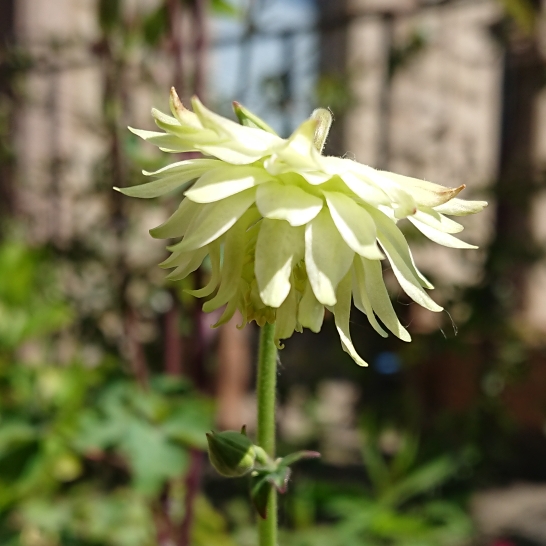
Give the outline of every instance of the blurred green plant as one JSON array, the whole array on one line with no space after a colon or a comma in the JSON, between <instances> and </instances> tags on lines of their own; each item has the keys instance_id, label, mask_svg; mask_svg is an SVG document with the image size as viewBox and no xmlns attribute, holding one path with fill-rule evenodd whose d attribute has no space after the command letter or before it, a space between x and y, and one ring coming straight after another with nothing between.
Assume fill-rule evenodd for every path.
<instances>
[{"instance_id":1,"label":"blurred green plant","mask_svg":"<svg viewBox=\"0 0 546 546\"><path fill-rule=\"evenodd\" d=\"M95 365L86 364L79 347L73 361L58 365L53 358L56 338L69 328L72 318L69 306L62 301L53 270L54 262L42 251L29 250L19 243L10 242L0 245L0 544L8 546L151 546L158 544L161 527L157 520L166 514L161 501L168 487L170 503L167 509L171 522L181 521L184 515L184 477L191 448L205 449L205 433L212 425L213 408L211 400L195 393L184 379L160 375L152 377L146 390L124 375L116 358L106 355ZM200 495L196 502L192 545L231 546L223 518Z\"/></svg>"},{"instance_id":2,"label":"blurred green plant","mask_svg":"<svg viewBox=\"0 0 546 546\"><path fill-rule=\"evenodd\" d=\"M297 491L292 501L295 531L285 536L285 544L292 546L358 546L440 546L464 544L472 537L473 527L469 516L457 500L439 494L440 488L455 478L463 465L468 462L468 453L458 457L443 455L421 463L418 437L413 432L399 433L399 447L394 454L387 456L380 450L379 431L368 431L362 451L369 484L365 486L357 484L343 489L322 484L317 485L303 484ZM320 517L328 524L311 525L312 521Z\"/></svg>"}]
</instances>

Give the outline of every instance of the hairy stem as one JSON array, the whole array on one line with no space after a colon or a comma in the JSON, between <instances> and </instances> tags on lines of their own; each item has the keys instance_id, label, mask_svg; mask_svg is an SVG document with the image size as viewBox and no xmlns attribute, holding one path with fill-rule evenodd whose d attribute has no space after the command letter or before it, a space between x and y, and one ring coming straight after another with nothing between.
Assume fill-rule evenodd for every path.
<instances>
[{"instance_id":1,"label":"hairy stem","mask_svg":"<svg viewBox=\"0 0 546 546\"><path fill-rule=\"evenodd\" d=\"M274 339L275 326L267 323L261 328L259 351L257 386L257 395L258 417L257 437L258 445L262 447L272 459L275 459L275 415L277 350ZM267 519L259 519L258 525L259 537L259 546L277 546L277 493L275 489L271 488L267 505Z\"/></svg>"}]
</instances>

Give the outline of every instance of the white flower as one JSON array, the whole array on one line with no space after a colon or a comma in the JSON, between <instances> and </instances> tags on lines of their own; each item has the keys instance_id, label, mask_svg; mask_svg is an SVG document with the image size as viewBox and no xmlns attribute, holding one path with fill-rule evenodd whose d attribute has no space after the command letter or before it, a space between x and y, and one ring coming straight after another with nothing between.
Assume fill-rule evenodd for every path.
<instances>
[{"instance_id":1,"label":"white flower","mask_svg":"<svg viewBox=\"0 0 546 546\"><path fill-rule=\"evenodd\" d=\"M434 288L418 270L397 221L406 218L430 239L442 245L458 248L476 248L451 235L462 230L462 226L444 215L460 216L480 212L488 203L481 201L464 201L456 197L465 186L450 188L369 167L348 159L322 156L314 146L317 119L306 120L288 139L281 139L263 122L238 105L236 110L246 125L237 124L206 109L195 96L192 100L193 112L185 109L172 88L171 103L172 117L153 109L152 114L163 133L131 129L134 133L166 152L202 152L206 158L181 161L149 174L154 180L140 186L118 190L129 196L153 198L176 189L183 190L185 195L177 211L163 224L151 231L152 237L182 239L170 247L171 255L161 266L174 269L167 278L181 280L198 268L208 254L213 268L208 285L191 293L198 297L211 297L202 307L208 312L226 306L218 325L228 321L238 309L246 322L254 319L258 324L275 323L277 342L306 327L317 333L321 329L325 307L333 312L343 348L360 365L366 364L355 351L349 332L349 317L352 299L380 335L387 336L385 328L404 341L410 341L410 335L397 318L383 282L381 260L387 258L402 288L415 302L432 311L441 310L423 288Z\"/></svg>"}]
</instances>

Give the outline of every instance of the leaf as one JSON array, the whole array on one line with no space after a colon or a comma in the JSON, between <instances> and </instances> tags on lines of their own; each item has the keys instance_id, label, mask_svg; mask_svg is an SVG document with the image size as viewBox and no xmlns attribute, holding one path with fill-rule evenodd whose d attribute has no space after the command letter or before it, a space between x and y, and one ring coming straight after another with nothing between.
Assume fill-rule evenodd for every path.
<instances>
[{"instance_id":1,"label":"leaf","mask_svg":"<svg viewBox=\"0 0 546 546\"><path fill-rule=\"evenodd\" d=\"M252 502L258 513L263 519L267 519L267 507L269 496L272 490L272 486L267 479L267 475L258 471L252 475L250 481L250 494Z\"/></svg>"},{"instance_id":2,"label":"leaf","mask_svg":"<svg viewBox=\"0 0 546 546\"><path fill-rule=\"evenodd\" d=\"M135 419L128 423L126 432L120 443L121 448L130 464L133 474L133 480L136 488L146 494L156 494L166 480L181 474L185 471L188 460L188 456L185 450L169 441L165 434L159 429Z\"/></svg>"}]
</instances>

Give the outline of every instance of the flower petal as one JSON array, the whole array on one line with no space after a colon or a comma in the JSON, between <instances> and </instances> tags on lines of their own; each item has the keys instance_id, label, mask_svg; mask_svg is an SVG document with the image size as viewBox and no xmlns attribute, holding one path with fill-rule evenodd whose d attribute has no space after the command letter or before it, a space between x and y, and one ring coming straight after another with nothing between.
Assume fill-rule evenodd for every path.
<instances>
[{"instance_id":1,"label":"flower petal","mask_svg":"<svg viewBox=\"0 0 546 546\"><path fill-rule=\"evenodd\" d=\"M272 147L282 144L283 140L279 137L266 131L259 129L241 125L224 117L214 113L205 107L198 98L194 96L192 100L193 109L204 127L211 129L218 133L228 137L232 141L237 143L250 150L260 150L264 151Z\"/></svg>"},{"instance_id":2,"label":"flower petal","mask_svg":"<svg viewBox=\"0 0 546 546\"><path fill-rule=\"evenodd\" d=\"M238 306L238 297L234 297L230 299L223 313L220 318L212 327L216 328L230 321L234 316Z\"/></svg>"},{"instance_id":3,"label":"flower petal","mask_svg":"<svg viewBox=\"0 0 546 546\"><path fill-rule=\"evenodd\" d=\"M339 232L348 246L358 254L367 258L379 260L385 257L378 248L376 240L376 227L372 218L365 209L360 206L347 196L338 192L323 192L329 208L331 216Z\"/></svg>"},{"instance_id":4,"label":"flower petal","mask_svg":"<svg viewBox=\"0 0 546 546\"><path fill-rule=\"evenodd\" d=\"M166 278L171 281L181 280L197 269L198 269L208 252L208 248L200 248L193 252L188 252L183 261L179 260L177 264L178 265Z\"/></svg>"},{"instance_id":5,"label":"flower petal","mask_svg":"<svg viewBox=\"0 0 546 546\"><path fill-rule=\"evenodd\" d=\"M292 227L288 222L281 220L271 220L265 217L261 223L256 245L255 264L255 273L260 293L260 297L265 305L277 308L284 302L291 289L290 277L292 268L304 255L304 227Z\"/></svg>"},{"instance_id":6,"label":"flower petal","mask_svg":"<svg viewBox=\"0 0 546 546\"><path fill-rule=\"evenodd\" d=\"M450 219L431 208L427 207L421 207L412 218L420 222L445 233L459 233L464 229L462 225Z\"/></svg>"},{"instance_id":7,"label":"flower petal","mask_svg":"<svg viewBox=\"0 0 546 546\"><path fill-rule=\"evenodd\" d=\"M180 123L183 126L187 126L196 129L202 129L203 126L197 115L183 106L174 87L171 87L169 104L172 113Z\"/></svg>"},{"instance_id":8,"label":"flower petal","mask_svg":"<svg viewBox=\"0 0 546 546\"><path fill-rule=\"evenodd\" d=\"M198 214L194 217L187 230L183 240L169 249L173 250L192 250L207 245L228 231L251 205L255 199L255 188L251 188L218 202L202 205Z\"/></svg>"},{"instance_id":9,"label":"flower petal","mask_svg":"<svg viewBox=\"0 0 546 546\"><path fill-rule=\"evenodd\" d=\"M189 142L173 134L136 129L131 127L127 127L131 132L148 142L157 146L164 151L172 153L194 151L195 147ZM210 134L214 137L214 132Z\"/></svg>"},{"instance_id":10,"label":"flower petal","mask_svg":"<svg viewBox=\"0 0 546 546\"><path fill-rule=\"evenodd\" d=\"M365 283L365 275L361 256L356 255L354 259L353 272L353 299L356 307L365 314L375 331L383 337L388 337L387 333L381 326L376 319L369 297Z\"/></svg>"},{"instance_id":11,"label":"flower petal","mask_svg":"<svg viewBox=\"0 0 546 546\"><path fill-rule=\"evenodd\" d=\"M335 293L337 286L349 269L353 259L354 251L348 247L339 233L327 209L323 209L305 228L305 259L308 277L317 300L324 305L333 305L337 302Z\"/></svg>"},{"instance_id":12,"label":"flower petal","mask_svg":"<svg viewBox=\"0 0 546 546\"><path fill-rule=\"evenodd\" d=\"M374 180L390 198L394 207L394 216L399 219L401 219L413 215L417 209L417 202L414 195L408 191L384 176L378 171L371 169L367 175L368 178Z\"/></svg>"},{"instance_id":13,"label":"flower petal","mask_svg":"<svg viewBox=\"0 0 546 546\"><path fill-rule=\"evenodd\" d=\"M321 329L324 317L324 307L316 298L312 288L308 281L298 307L298 321L304 328L308 328L317 334Z\"/></svg>"},{"instance_id":14,"label":"flower petal","mask_svg":"<svg viewBox=\"0 0 546 546\"><path fill-rule=\"evenodd\" d=\"M192 201L198 203L209 203L221 200L262 183L274 179L262 168L243 166L234 166L224 165L205 172L193 186L185 192L185 196Z\"/></svg>"},{"instance_id":15,"label":"flower petal","mask_svg":"<svg viewBox=\"0 0 546 546\"><path fill-rule=\"evenodd\" d=\"M351 299L351 275L349 271L341 281L337 289L337 302L334 308L334 314L336 327L340 338L343 350L349 354L358 365L363 366L369 366L358 354L355 349L351 339L349 325L350 321Z\"/></svg>"},{"instance_id":16,"label":"flower petal","mask_svg":"<svg viewBox=\"0 0 546 546\"><path fill-rule=\"evenodd\" d=\"M203 308L204 312L210 312L220 307L228 302L236 294L239 284L241 278L245 254L245 234L248 224L248 215L239 219L226 235L223 257L220 286L216 295L210 300L204 303Z\"/></svg>"},{"instance_id":17,"label":"flower petal","mask_svg":"<svg viewBox=\"0 0 546 546\"><path fill-rule=\"evenodd\" d=\"M281 220L286 220L291 226L300 226L308 223L319 213L323 206L323 200L306 192L302 189L296 186L290 185L285 185L278 182L271 182L258 187L256 198L256 204L260 212L265 218Z\"/></svg>"},{"instance_id":18,"label":"flower petal","mask_svg":"<svg viewBox=\"0 0 546 546\"><path fill-rule=\"evenodd\" d=\"M277 342L281 339L286 339L292 336L296 327L297 306L296 291L292 289L276 312L275 325L275 339Z\"/></svg>"},{"instance_id":19,"label":"flower petal","mask_svg":"<svg viewBox=\"0 0 546 546\"><path fill-rule=\"evenodd\" d=\"M390 206L391 201L385 192L376 186L348 171L349 172L342 173L340 176L347 187L356 195L364 201L369 204L376 207L379 205L385 205Z\"/></svg>"},{"instance_id":20,"label":"flower petal","mask_svg":"<svg viewBox=\"0 0 546 546\"><path fill-rule=\"evenodd\" d=\"M198 213L200 209L199 205L196 204L189 200L184 198L176 211L162 224L150 230L151 236L155 238L164 238L162 239L184 236L188 227L193 219Z\"/></svg>"},{"instance_id":21,"label":"flower petal","mask_svg":"<svg viewBox=\"0 0 546 546\"><path fill-rule=\"evenodd\" d=\"M194 160L188 160L184 162L179 162L177 169L175 172L152 181L141 185L127 188L114 188L122 193L129 196L141 198L152 198L160 196L183 186L187 186L191 181L199 177L211 169L211 161L217 163L213 160L207 160L198 159Z\"/></svg>"},{"instance_id":22,"label":"flower petal","mask_svg":"<svg viewBox=\"0 0 546 546\"><path fill-rule=\"evenodd\" d=\"M426 181L386 171L379 171L382 176L397 184L411 194L419 204L432 207L440 205L447 202L452 199L465 188L465 184L455 188L450 188L446 187Z\"/></svg>"},{"instance_id":23,"label":"flower petal","mask_svg":"<svg viewBox=\"0 0 546 546\"><path fill-rule=\"evenodd\" d=\"M411 337L407 330L401 324L394 310L384 282L381 265L379 262L360 258L363 268L365 289L370 298L370 302L374 312L387 328L400 339L407 342L411 341Z\"/></svg>"},{"instance_id":24,"label":"flower petal","mask_svg":"<svg viewBox=\"0 0 546 546\"><path fill-rule=\"evenodd\" d=\"M206 286L202 287L201 289L191 290L186 290L187 293L195 297L208 297L216 289L220 281L221 261L220 242L216 240L208 246L212 270L210 279Z\"/></svg>"},{"instance_id":25,"label":"flower petal","mask_svg":"<svg viewBox=\"0 0 546 546\"><path fill-rule=\"evenodd\" d=\"M203 173L210 169L221 166L222 162L215 159L206 159L200 158L198 159L184 160L170 164L155 171L150 172L143 170L143 174L147 176L167 176L181 173L185 173L188 169L189 165L196 168L203 167Z\"/></svg>"},{"instance_id":26,"label":"flower petal","mask_svg":"<svg viewBox=\"0 0 546 546\"><path fill-rule=\"evenodd\" d=\"M378 231L378 236L380 243L390 262L394 273L401 287L407 295L420 305L432 311L437 312L442 311L443 308L436 304L424 290L415 274L412 263L407 261L407 257L405 257L398 252L398 248L394 246L389 238L380 231Z\"/></svg>"},{"instance_id":27,"label":"flower petal","mask_svg":"<svg viewBox=\"0 0 546 546\"><path fill-rule=\"evenodd\" d=\"M465 242L444 232L438 230L416 219L410 217L409 219L415 226L420 231L429 239L441 245L453 248L468 249L477 249L478 247Z\"/></svg>"},{"instance_id":28,"label":"flower petal","mask_svg":"<svg viewBox=\"0 0 546 546\"><path fill-rule=\"evenodd\" d=\"M488 204L486 201L471 201L455 198L449 201L433 208L438 212L444 214L456 216L463 216L477 213L482 211Z\"/></svg>"},{"instance_id":29,"label":"flower petal","mask_svg":"<svg viewBox=\"0 0 546 546\"><path fill-rule=\"evenodd\" d=\"M435 287L426 279L416 267L408 245L404 236L393 220L380 211L370 207L366 207L376 224L378 231L381 230L384 238L386 237L394 247L396 251L402 258L411 272L413 276L417 278L422 286L431 289Z\"/></svg>"}]
</instances>

